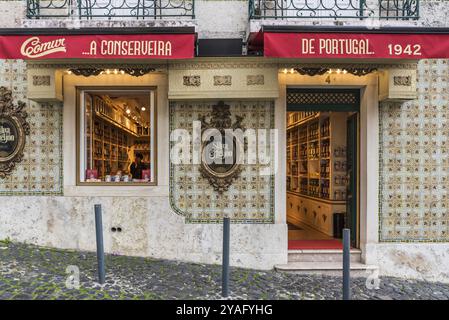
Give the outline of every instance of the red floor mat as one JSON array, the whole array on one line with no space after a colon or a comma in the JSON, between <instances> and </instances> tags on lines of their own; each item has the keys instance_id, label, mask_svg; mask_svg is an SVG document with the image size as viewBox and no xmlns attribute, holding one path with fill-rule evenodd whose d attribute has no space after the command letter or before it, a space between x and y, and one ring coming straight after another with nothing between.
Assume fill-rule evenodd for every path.
<instances>
[{"instance_id":1,"label":"red floor mat","mask_svg":"<svg viewBox=\"0 0 449 320\"><path fill-rule=\"evenodd\" d=\"M342 241L337 239L333 239L329 240L289 240L288 243L288 249L291 250L315 250L338 249L342 249Z\"/></svg>"}]
</instances>

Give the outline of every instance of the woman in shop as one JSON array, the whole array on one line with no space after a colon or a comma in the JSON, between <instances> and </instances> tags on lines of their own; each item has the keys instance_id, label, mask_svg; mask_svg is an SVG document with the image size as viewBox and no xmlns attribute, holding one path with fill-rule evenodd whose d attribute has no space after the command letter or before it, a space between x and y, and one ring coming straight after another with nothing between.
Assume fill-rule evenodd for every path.
<instances>
[{"instance_id":1,"label":"woman in shop","mask_svg":"<svg viewBox=\"0 0 449 320\"><path fill-rule=\"evenodd\" d=\"M148 170L143 162L144 157L143 156L141 153L137 153L135 159L135 161L131 164L130 171L133 179L141 180L142 178L143 169L144 170Z\"/></svg>"}]
</instances>

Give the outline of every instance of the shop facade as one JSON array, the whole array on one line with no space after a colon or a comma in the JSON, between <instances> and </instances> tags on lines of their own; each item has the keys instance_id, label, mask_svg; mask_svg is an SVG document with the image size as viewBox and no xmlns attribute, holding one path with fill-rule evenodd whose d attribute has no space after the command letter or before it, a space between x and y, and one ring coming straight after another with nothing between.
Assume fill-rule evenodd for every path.
<instances>
[{"instance_id":1,"label":"shop facade","mask_svg":"<svg viewBox=\"0 0 449 320\"><path fill-rule=\"evenodd\" d=\"M363 41L373 34L392 40L398 33L391 27L374 33L370 30L338 27L320 32L309 27L299 29L290 25L263 27L262 20L252 20L247 27L247 55L202 56L198 39L212 36L191 21L174 21L169 28L162 21L150 26L133 22L134 30L125 30L120 22L101 22L110 28L103 32L92 29L93 22L81 22L81 29L64 29L65 21L49 28L48 20L25 19L20 22L11 22L0 36L17 38L17 45L2 46L0 75L2 88L0 100L3 104L16 106L24 100L27 115L23 155L0 181L1 209L0 238L52 247L88 250L95 250L93 205L99 203L103 205L106 252L205 263L221 263L221 219L225 214L232 217L231 265L258 269L289 268L292 254L290 224L297 218L307 225L333 238L334 212L347 211L347 188L329 187L327 194L319 176L318 197L311 196L313 185L309 174L306 195L300 193L300 176L292 174L292 143L288 127L297 122L299 134L304 122L288 118L316 115L320 125L340 112L347 112L342 122L346 126L351 115L355 116L355 153L353 245L364 269L386 275L448 281L443 266L447 260L448 221L446 210L446 114L448 67L440 51L426 57L406 56L402 47L399 59L380 55L373 59L359 55L371 55L372 45L346 43L342 54L333 51L305 59L287 50L295 48L289 40L270 48L282 51L273 53L268 46L266 35L302 34L302 38L317 39L324 34L350 35ZM194 135L195 120L205 127L215 127L223 120L233 128L273 134L274 143L263 144L268 161L237 166L224 178L198 163L175 163L177 138L175 130ZM45 39L83 37L87 40L46 57L19 57L23 42L35 36ZM130 165L142 151L145 168L138 180L130 173ZM142 38L145 34L154 37L137 48L117 43ZM323 146L327 135L322 131L318 150L325 173ZM347 130L343 130L337 146L346 145L344 163L348 150ZM89 46L94 41L111 41L111 46L103 48ZM95 136L101 136L101 157L96 157ZM429 30L425 33L437 38L446 33ZM309 173L320 172L321 168L308 163ZM117 115L104 111L112 104ZM355 109L335 109L352 103ZM424 39L423 33L415 32L414 39ZM298 186L292 186L293 176L298 176ZM336 160L329 156L332 168L336 168ZM28 26L28 32L19 31L22 24ZM423 40L425 51L433 47ZM86 52L99 54L86 59ZM241 4L234 3L230 7L237 10ZM309 44L305 53L314 54ZM54 41L52 49L62 47ZM155 57L140 57L151 52Z\"/></svg>"}]
</instances>

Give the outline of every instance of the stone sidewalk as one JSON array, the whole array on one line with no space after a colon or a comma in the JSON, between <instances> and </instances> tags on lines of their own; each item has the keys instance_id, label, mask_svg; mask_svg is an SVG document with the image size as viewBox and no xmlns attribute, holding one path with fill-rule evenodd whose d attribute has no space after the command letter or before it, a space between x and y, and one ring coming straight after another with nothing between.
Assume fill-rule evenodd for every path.
<instances>
[{"instance_id":1,"label":"stone sidewalk","mask_svg":"<svg viewBox=\"0 0 449 320\"><path fill-rule=\"evenodd\" d=\"M221 267L151 259L110 255L106 257L107 271L106 284L101 286L96 283L96 257L94 253L50 249L21 244L2 242L0 246L0 299L175 299L220 299L221 285ZM233 268L231 276L231 299L341 299L341 277L289 274ZM391 278L381 278L379 289L368 289L364 278L352 279L352 291L354 299L449 299L449 285ZM79 268L79 288L70 276L70 272Z\"/></svg>"}]
</instances>

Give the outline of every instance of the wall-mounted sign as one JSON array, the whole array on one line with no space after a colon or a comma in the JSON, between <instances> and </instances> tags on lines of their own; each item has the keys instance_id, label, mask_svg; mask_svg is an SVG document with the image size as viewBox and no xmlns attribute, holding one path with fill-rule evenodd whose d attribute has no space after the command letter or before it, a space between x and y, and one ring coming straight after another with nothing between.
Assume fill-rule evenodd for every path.
<instances>
[{"instance_id":1,"label":"wall-mounted sign","mask_svg":"<svg viewBox=\"0 0 449 320\"><path fill-rule=\"evenodd\" d=\"M377 58L400 59L424 59L449 58L449 35L445 34L389 34L367 33L305 33L301 32L293 33L289 32L285 33L281 32L264 32L264 56L268 57L289 58L361 58L366 59Z\"/></svg>"},{"instance_id":2,"label":"wall-mounted sign","mask_svg":"<svg viewBox=\"0 0 449 320\"><path fill-rule=\"evenodd\" d=\"M21 161L23 157L23 150L25 146L26 135L29 135L30 129L29 124L26 122L27 114L24 110L25 103L19 101L17 105L13 105L11 91L5 87L0 87L0 178L4 178L11 173L15 167L16 163Z\"/></svg>"},{"instance_id":3,"label":"wall-mounted sign","mask_svg":"<svg viewBox=\"0 0 449 320\"><path fill-rule=\"evenodd\" d=\"M185 59L194 57L194 50L195 38L194 34L143 34L121 35L106 35L56 35L30 36L14 35L0 36L0 59L26 59L30 60L39 59L62 59L67 58L90 59L113 59L118 58L141 59Z\"/></svg>"},{"instance_id":4,"label":"wall-mounted sign","mask_svg":"<svg viewBox=\"0 0 449 320\"><path fill-rule=\"evenodd\" d=\"M207 179L216 192L221 193L228 190L241 171L241 165L243 161L244 142L231 133L238 129L243 130L241 123L244 118L237 116L233 123L231 116L230 106L221 101L218 104L213 106L211 116L209 121L204 117L200 119L202 127L202 139L201 162L200 171L203 177Z\"/></svg>"}]
</instances>

